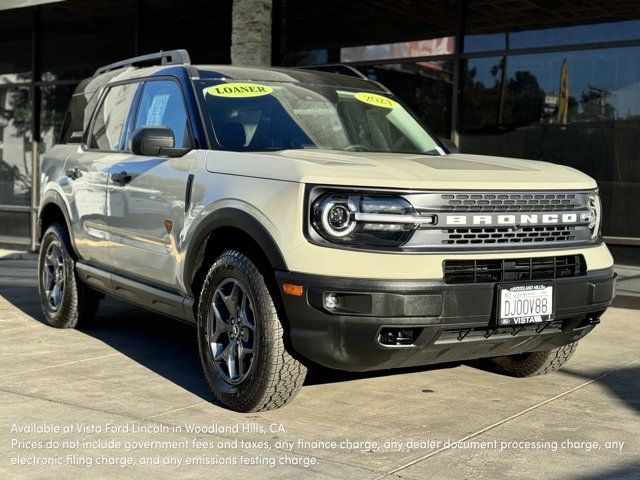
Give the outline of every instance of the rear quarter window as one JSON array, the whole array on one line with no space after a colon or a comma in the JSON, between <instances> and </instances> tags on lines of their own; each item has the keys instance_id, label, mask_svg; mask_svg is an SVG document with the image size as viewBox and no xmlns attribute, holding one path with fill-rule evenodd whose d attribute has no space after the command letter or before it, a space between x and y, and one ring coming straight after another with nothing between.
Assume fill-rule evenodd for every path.
<instances>
[{"instance_id":1,"label":"rear quarter window","mask_svg":"<svg viewBox=\"0 0 640 480\"><path fill-rule=\"evenodd\" d=\"M81 143L85 130L88 128L90 119L98 101L98 95L94 92L82 92L80 93L75 93L72 97L63 121L62 129L58 143L62 144L75 143Z\"/></svg>"}]
</instances>

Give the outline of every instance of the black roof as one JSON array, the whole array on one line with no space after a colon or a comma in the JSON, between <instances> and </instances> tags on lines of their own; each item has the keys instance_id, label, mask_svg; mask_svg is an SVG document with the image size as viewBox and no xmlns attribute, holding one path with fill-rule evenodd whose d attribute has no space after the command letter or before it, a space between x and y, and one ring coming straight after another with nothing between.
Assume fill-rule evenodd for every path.
<instances>
[{"instance_id":1,"label":"black roof","mask_svg":"<svg viewBox=\"0 0 640 480\"><path fill-rule=\"evenodd\" d=\"M290 82L323 85L379 91L384 92L384 88L375 82L354 76L342 75L318 70L275 67L252 67L209 65L196 65L191 67L197 71L198 78L217 80L229 79L246 81L265 82Z\"/></svg>"}]
</instances>

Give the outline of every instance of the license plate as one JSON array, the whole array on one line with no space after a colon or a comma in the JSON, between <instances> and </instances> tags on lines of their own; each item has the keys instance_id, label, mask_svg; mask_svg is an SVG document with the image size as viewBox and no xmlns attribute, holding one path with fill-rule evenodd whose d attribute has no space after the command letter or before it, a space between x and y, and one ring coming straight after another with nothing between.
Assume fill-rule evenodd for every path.
<instances>
[{"instance_id":1,"label":"license plate","mask_svg":"<svg viewBox=\"0 0 640 480\"><path fill-rule=\"evenodd\" d=\"M545 322L552 320L554 315L553 308L553 286L549 286L537 284L529 285L521 285L499 286L499 304L498 323L501 325L520 325Z\"/></svg>"}]
</instances>

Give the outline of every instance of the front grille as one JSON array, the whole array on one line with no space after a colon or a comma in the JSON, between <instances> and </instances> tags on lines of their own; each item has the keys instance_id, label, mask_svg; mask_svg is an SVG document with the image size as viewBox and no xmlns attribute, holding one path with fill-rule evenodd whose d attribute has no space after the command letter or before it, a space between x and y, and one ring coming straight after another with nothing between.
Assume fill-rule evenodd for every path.
<instances>
[{"instance_id":1,"label":"front grille","mask_svg":"<svg viewBox=\"0 0 640 480\"><path fill-rule=\"evenodd\" d=\"M558 247L586 245L594 242L584 214L589 214L589 197L593 191L490 191L482 192L470 191L411 192L403 195L421 215L434 216L434 223L421 225L402 247L408 251L445 251L550 249ZM572 220L564 220L565 215L572 215Z\"/></svg>"},{"instance_id":2,"label":"front grille","mask_svg":"<svg viewBox=\"0 0 640 480\"><path fill-rule=\"evenodd\" d=\"M466 228L442 229L443 237L442 244L446 245L477 244L533 243L554 242L575 240L576 226L570 225L562 226L548 226L522 227L517 230L506 228Z\"/></svg>"},{"instance_id":3,"label":"front grille","mask_svg":"<svg viewBox=\"0 0 640 480\"><path fill-rule=\"evenodd\" d=\"M576 194L568 193L463 193L459 194L444 194L440 196L442 203L441 207L442 211L459 212L514 212L537 211L558 211L569 210L579 204Z\"/></svg>"},{"instance_id":4,"label":"front grille","mask_svg":"<svg viewBox=\"0 0 640 480\"><path fill-rule=\"evenodd\" d=\"M530 280L542 280L582 276L586 274L586 264L582 255L511 259L483 260L445 260L444 265L444 279L446 284L478 283Z\"/></svg>"}]
</instances>

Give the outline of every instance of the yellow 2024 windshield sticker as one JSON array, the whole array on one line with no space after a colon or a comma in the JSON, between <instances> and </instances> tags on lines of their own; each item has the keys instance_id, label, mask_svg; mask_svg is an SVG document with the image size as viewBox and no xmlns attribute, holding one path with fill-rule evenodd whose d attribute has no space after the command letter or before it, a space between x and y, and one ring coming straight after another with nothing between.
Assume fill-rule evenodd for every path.
<instances>
[{"instance_id":1,"label":"yellow 2024 windshield sticker","mask_svg":"<svg viewBox=\"0 0 640 480\"><path fill-rule=\"evenodd\" d=\"M241 98L256 97L270 94L273 90L272 88L264 85L253 83L224 83L207 88L205 91L209 94L214 96L232 98Z\"/></svg>"},{"instance_id":2,"label":"yellow 2024 windshield sticker","mask_svg":"<svg viewBox=\"0 0 640 480\"><path fill-rule=\"evenodd\" d=\"M399 104L395 101L391 99L381 95L370 93L361 92L355 94L355 98L362 102L372 105L389 109L396 108Z\"/></svg>"}]
</instances>

